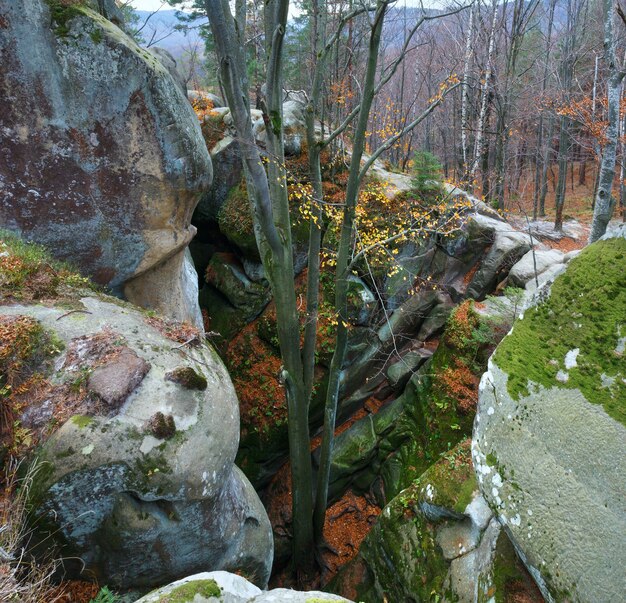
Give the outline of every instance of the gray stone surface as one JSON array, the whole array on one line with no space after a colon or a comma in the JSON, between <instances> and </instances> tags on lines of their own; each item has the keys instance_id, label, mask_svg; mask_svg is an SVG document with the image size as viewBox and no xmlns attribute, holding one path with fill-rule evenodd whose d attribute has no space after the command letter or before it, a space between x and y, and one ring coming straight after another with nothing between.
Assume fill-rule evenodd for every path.
<instances>
[{"instance_id":1,"label":"gray stone surface","mask_svg":"<svg viewBox=\"0 0 626 603\"><path fill-rule=\"evenodd\" d=\"M169 260L181 253L195 234L189 220L201 192L211 184L211 162L193 109L166 69L154 55L136 45L121 29L88 7L73 8L77 14L63 25L53 21L46 0L9 0L0 6L2 68L0 75L2 142L0 153L0 225L48 247L59 259L70 259L97 282L120 292L127 281L151 270L156 272ZM169 284L163 278L158 292L171 296L167 304L156 304L166 313L184 305L180 297L172 297Z\"/></svg>"},{"instance_id":2,"label":"gray stone surface","mask_svg":"<svg viewBox=\"0 0 626 603\"><path fill-rule=\"evenodd\" d=\"M149 50L162 64L185 95L187 94L187 87L185 79L179 68L176 60L172 54L167 49L156 46L151 46Z\"/></svg>"},{"instance_id":3,"label":"gray stone surface","mask_svg":"<svg viewBox=\"0 0 626 603\"><path fill-rule=\"evenodd\" d=\"M348 599L328 593L319 591L298 591L281 588L274 589L264 592L250 583L243 577L222 571L205 572L190 576L163 587L139 599L136 603L165 603L169 602L168 595L176 594L176 590L186 585L189 590L187 596L176 599L176 603L321 603L338 601L351 603ZM221 589L221 595L217 597L192 594L195 586L199 592L209 581L213 581Z\"/></svg>"},{"instance_id":4,"label":"gray stone surface","mask_svg":"<svg viewBox=\"0 0 626 603\"><path fill-rule=\"evenodd\" d=\"M144 308L156 311L172 319L182 322L188 322L203 332L203 322L198 300L198 278L189 249L185 248L158 266L134 278L126 283L124 287L124 293L126 297Z\"/></svg>"},{"instance_id":5,"label":"gray stone surface","mask_svg":"<svg viewBox=\"0 0 626 603\"><path fill-rule=\"evenodd\" d=\"M238 401L227 371L214 350L205 345L181 347L148 324L141 311L104 299L92 297L80 299L84 311L62 316L66 309L40 306L5 306L0 309L1 314L33 316L66 346L55 360L54 382L77 379L71 364L64 368L67 351L75 348L74 341L84 342L106 331L119 339L151 368L116 413L89 413L89 398L74 409L74 415L46 440L38 455L44 466L35 483L37 524L53 529L56 538L65 540L66 571L78 573L82 568L79 559L104 582L115 588L149 586L206 568L242 570L261 586L266 585L272 563L273 545L270 525L260 500L243 474L233 465L239 438ZM180 366L189 366L208 381L206 390L189 389L165 379L166 375ZM172 417L176 432L159 438L150 427L154 414L159 412Z\"/></svg>"},{"instance_id":6,"label":"gray stone surface","mask_svg":"<svg viewBox=\"0 0 626 603\"><path fill-rule=\"evenodd\" d=\"M487 581L492 571L492 564L497 541L501 530L501 526L494 517L482 534L480 541L473 549L466 554L458 556L451 561L446 583L455 596L453 600L459 603L473 603L490 600L488 592L480 592L479 587ZM503 600L506 595L503 591L499 593Z\"/></svg>"},{"instance_id":7,"label":"gray stone surface","mask_svg":"<svg viewBox=\"0 0 626 603\"><path fill-rule=\"evenodd\" d=\"M430 358L433 354L432 350L421 348L422 349L412 350L402 356L402 358L388 367L387 372L387 377L390 385L394 390L401 391L403 390L412 374Z\"/></svg>"},{"instance_id":8,"label":"gray stone surface","mask_svg":"<svg viewBox=\"0 0 626 603\"><path fill-rule=\"evenodd\" d=\"M374 313L378 306L376 298L372 292L362 279L354 275L348 275L348 314L350 322L358 326L368 326Z\"/></svg>"},{"instance_id":9,"label":"gray stone surface","mask_svg":"<svg viewBox=\"0 0 626 603\"><path fill-rule=\"evenodd\" d=\"M466 296L480 300L495 289L496 285L506 277L510 269L531 247L530 239L528 235L514 229L512 225L481 214L474 214L472 219L476 226L488 237L493 241L487 254L483 259L478 270L473 277L466 291Z\"/></svg>"},{"instance_id":10,"label":"gray stone surface","mask_svg":"<svg viewBox=\"0 0 626 603\"><path fill-rule=\"evenodd\" d=\"M625 368L620 347L624 298L615 277L619 278L623 247L598 242L584 251L562 276L557 295L569 295L562 320L572 319L575 331L567 334L560 325L547 339L544 333L529 332L528 320L546 310L540 306L548 303L552 313L562 300L552 298L556 291L549 281L533 296L532 303L540 305L537 309L527 309L502 344L548 346L548 358L556 352L550 363L562 368L546 372L546 380L536 384L525 374L510 374L497 362L508 362L509 352L493 356L481 381L472 445L474 465L482 493L508 534L527 567L548 600L609 602L621 600L626 590L626 549L623 544L626 531L626 429L622 421L624 400L620 393L600 395L601 391L623 376ZM592 333L598 324L604 324L614 337L602 336L604 340L579 346L570 339ZM595 269L607 270L607 287L602 287L602 271L592 275L594 287L583 288L585 272ZM580 308L590 308L584 296L591 300L597 314L583 315L571 300L582 299ZM516 389L514 397L509 390L509 381L526 386ZM616 399L612 405L603 407L612 396ZM579 389L567 381L579 383Z\"/></svg>"},{"instance_id":11,"label":"gray stone surface","mask_svg":"<svg viewBox=\"0 0 626 603\"><path fill-rule=\"evenodd\" d=\"M626 505L623 486L626 482L625 446L626 429L607 415L601 407L589 403L578 390L557 388L545 389L539 386L531 395L513 401L506 388L507 375L492 363L481 381L480 398L474 430L473 452L474 463L483 494L514 541L526 555L529 569L550 577L547 596L551 593L559 600L558 591L574 593L583 601L609 602L618 600L626 590L626 557L622 538L626 531Z\"/></svg>"},{"instance_id":12,"label":"gray stone surface","mask_svg":"<svg viewBox=\"0 0 626 603\"><path fill-rule=\"evenodd\" d=\"M541 250L529 251L511 268L508 278L508 282L515 286L524 287L528 281L534 280L535 275L539 276L548 269L565 261L565 254L559 250L553 249L548 250Z\"/></svg>"},{"instance_id":13,"label":"gray stone surface","mask_svg":"<svg viewBox=\"0 0 626 603\"><path fill-rule=\"evenodd\" d=\"M227 135L211 149L211 156L214 172L214 176L212 184L208 191L202 195L194 214L194 220L201 221L217 220L219 212L232 188L239 185L243 176L243 165L241 159L239 145L232 136Z\"/></svg>"}]
</instances>

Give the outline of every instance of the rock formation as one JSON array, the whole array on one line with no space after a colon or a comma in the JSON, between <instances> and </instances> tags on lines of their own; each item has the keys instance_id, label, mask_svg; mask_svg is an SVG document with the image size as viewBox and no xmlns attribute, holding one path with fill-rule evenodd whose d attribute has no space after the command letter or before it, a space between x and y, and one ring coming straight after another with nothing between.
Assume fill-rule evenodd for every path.
<instances>
[{"instance_id":1,"label":"rock formation","mask_svg":"<svg viewBox=\"0 0 626 603\"><path fill-rule=\"evenodd\" d=\"M481 382L479 407L474 426L473 457L481 491L549 601L592 601L600 603L620 600L626 590L624 535L626 531L626 500L623 493L626 480L626 367L624 360L626 301L626 229L584 249L555 280L536 291L533 302L497 349Z\"/></svg>"},{"instance_id":2,"label":"rock formation","mask_svg":"<svg viewBox=\"0 0 626 603\"><path fill-rule=\"evenodd\" d=\"M123 31L84 2L67 3L60 0L9 0L0 6L0 52L4 58L0 79L2 147L0 151L0 224L26 238L46 245L56 257L73 261L86 274L120 294L125 291L133 302L161 311L173 318L199 322L198 306L185 291L193 285L193 274L184 264L184 250L196 232L189 222L200 194L211 184L212 167L196 117L183 92L159 60L151 53L137 46ZM156 289L146 296L146 274L150 286ZM173 274L181 286L171 287Z\"/></svg>"},{"instance_id":3,"label":"rock formation","mask_svg":"<svg viewBox=\"0 0 626 603\"><path fill-rule=\"evenodd\" d=\"M242 571L259 586L266 586L273 559L272 533L265 510L250 483L234 464L239 438L239 410L237 397L222 361L196 330L140 310L127 303L82 288L87 283L51 264L50 260L14 241L1 245L0 268L0 328L1 337L0 371L3 375L3 395L16 423L32 444L38 442L35 464L38 468L30 492L37 541L49 552L55 542L68 575L77 575L84 569L113 588L151 587L207 568ZM3 426L1 443L6 447L7 427Z\"/></svg>"},{"instance_id":4,"label":"rock formation","mask_svg":"<svg viewBox=\"0 0 626 603\"><path fill-rule=\"evenodd\" d=\"M278 588L263 592L244 578L240 576L222 571L213 571L189 576L152 592L140 599L135 603L169 603L174 601L178 603L327 603L339 602L352 603L345 598L325 592L315 591L297 591L289 589Z\"/></svg>"}]
</instances>

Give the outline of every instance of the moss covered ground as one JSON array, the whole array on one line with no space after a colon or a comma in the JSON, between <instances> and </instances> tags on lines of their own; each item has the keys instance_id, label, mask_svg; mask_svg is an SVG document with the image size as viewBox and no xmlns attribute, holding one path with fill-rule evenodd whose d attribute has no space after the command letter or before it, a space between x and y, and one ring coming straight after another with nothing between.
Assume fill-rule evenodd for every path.
<instances>
[{"instance_id":1,"label":"moss covered ground","mask_svg":"<svg viewBox=\"0 0 626 603\"><path fill-rule=\"evenodd\" d=\"M0 230L0 304L18 301L29 301L55 298L57 302L66 297L76 298L76 293L70 296L70 289L97 291L97 287L86 278L79 275L77 270L66 264L53 260L43 247L22 241L19 237L7 231Z\"/></svg>"},{"instance_id":2,"label":"moss covered ground","mask_svg":"<svg viewBox=\"0 0 626 603\"><path fill-rule=\"evenodd\" d=\"M626 334L626 240L620 238L599 242L584 249L570 264L566 272L557 278L546 301L526 311L523 320L518 320L512 333L502 341L494 357L495 364L508 374L508 391L515 400L529 394L530 381L548 388L556 387L580 390L590 403L601 404L610 417L626 425L626 363L624 345ZM569 354L569 369L565 358ZM572 366L573 357L577 366Z\"/></svg>"},{"instance_id":3,"label":"moss covered ground","mask_svg":"<svg viewBox=\"0 0 626 603\"><path fill-rule=\"evenodd\" d=\"M217 598L221 597L222 591L215 580L209 579L207 580L196 580L190 581L174 589L168 593L163 595L158 599L158 603L192 603L197 594L204 598L214 597Z\"/></svg>"}]
</instances>

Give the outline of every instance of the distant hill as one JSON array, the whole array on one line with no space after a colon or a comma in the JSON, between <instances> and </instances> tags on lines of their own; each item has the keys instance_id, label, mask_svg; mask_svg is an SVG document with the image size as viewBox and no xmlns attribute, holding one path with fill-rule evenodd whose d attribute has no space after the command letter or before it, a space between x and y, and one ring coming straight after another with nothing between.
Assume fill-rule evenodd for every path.
<instances>
[{"instance_id":1,"label":"distant hill","mask_svg":"<svg viewBox=\"0 0 626 603\"><path fill-rule=\"evenodd\" d=\"M139 18L137 28L145 24L141 32L143 38L146 45L148 44L165 48L176 57L180 57L190 46L199 41L201 50L204 45L199 33L200 27L207 24L207 18L200 19L188 24L187 30L180 30L182 23L176 16L180 11L174 10L161 10L155 13L148 11L135 11Z\"/></svg>"}]
</instances>

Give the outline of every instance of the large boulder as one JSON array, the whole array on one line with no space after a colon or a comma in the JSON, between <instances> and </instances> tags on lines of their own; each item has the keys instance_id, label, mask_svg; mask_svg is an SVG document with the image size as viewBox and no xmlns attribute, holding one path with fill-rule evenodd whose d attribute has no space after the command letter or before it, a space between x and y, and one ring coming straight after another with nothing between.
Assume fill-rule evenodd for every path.
<instances>
[{"instance_id":1,"label":"large boulder","mask_svg":"<svg viewBox=\"0 0 626 603\"><path fill-rule=\"evenodd\" d=\"M0 369L9 376L11 403L22 410L16 418L31 440L39 441L36 464L39 468L30 491L36 537L48 553L55 542L68 575L77 575L85 568L101 582L122 589L154 586L198 571L218 569L242 572L261 587L267 583L273 556L273 542L267 515L253 487L234 464L239 438L239 412L237 398L228 373L214 350L202 342L197 331L143 312L116 299L67 289L71 279L59 272L64 281L45 289L47 298L37 305L25 300L33 297L29 282L22 291L14 285L13 296L24 303L0 306L0 323L4 337L19 336L10 355L3 354ZM31 278L42 282L47 264L43 261ZM5 270L0 270L0 283L6 279Z\"/></svg>"},{"instance_id":2,"label":"large boulder","mask_svg":"<svg viewBox=\"0 0 626 603\"><path fill-rule=\"evenodd\" d=\"M179 67L175 58L167 49L155 46L153 46L148 49L161 63L170 74L172 78L180 88L183 94L187 95L187 83L183 74Z\"/></svg>"},{"instance_id":3,"label":"large boulder","mask_svg":"<svg viewBox=\"0 0 626 603\"><path fill-rule=\"evenodd\" d=\"M506 601L518 600L505 598L513 581L521 581L525 594L532 590L532 581L517 570L515 554L501 558L507 543L501 537L501 528L478 491L470 457L470 443L466 441L448 453L410 486L395 497L383 510L376 524L364 540L356 557L341 569L327 587L332 591L366 603L384 601L455 601L461 603L474 603L478 601ZM497 562L500 575L495 577ZM519 600L538 601L532 597Z\"/></svg>"},{"instance_id":4,"label":"large boulder","mask_svg":"<svg viewBox=\"0 0 626 603\"><path fill-rule=\"evenodd\" d=\"M566 261L566 255L557 249L552 249L540 250L529 250L511 269L508 276L508 282L514 286L523 287L530 281L538 282L538 277L547 270Z\"/></svg>"},{"instance_id":5,"label":"large boulder","mask_svg":"<svg viewBox=\"0 0 626 603\"><path fill-rule=\"evenodd\" d=\"M179 296L172 295L170 279L173 265L182 272L184 250L196 231L189 223L200 194L211 183L212 165L193 109L160 60L139 46L114 24L90 8L89 3L54 0L9 0L0 6L0 53L3 57L3 68L0 72L0 96L3 108L0 117L0 225L47 246L61 259L70 259L99 284L107 285L120 295L133 279L152 271L150 282L159 286L149 305L175 318L197 319L197 303L190 309L178 287ZM131 285L126 292L132 300L142 302Z\"/></svg>"},{"instance_id":6,"label":"large boulder","mask_svg":"<svg viewBox=\"0 0 626 603\"><path fill-rule=\"evenodd\" d=\"M626 426L626 378L624 317L626 313L626 228L618 235L585 248L553 282L551 289L543 286L535 295L535 305L529 307L497 349L481 382L479 407L474 426L473 456L481 491L503 525L548 600L605 602L621 600L626 589L626 551L623 540L626 532Z\"/></svg>"},{"instance_id":7,"label":"large boulder","mask_svg":"<svg viewBox=\"0 0 626 603\"><path fill-rule=\"evenodd\" d=\"M295 591L290 589L278 588L263 592L241 576L222 571L212 571L190 576L158 589L140 599L135 603L328 603L339 602L350 603L346 598L320 591Z\"/></svg>"}]
</instances>

